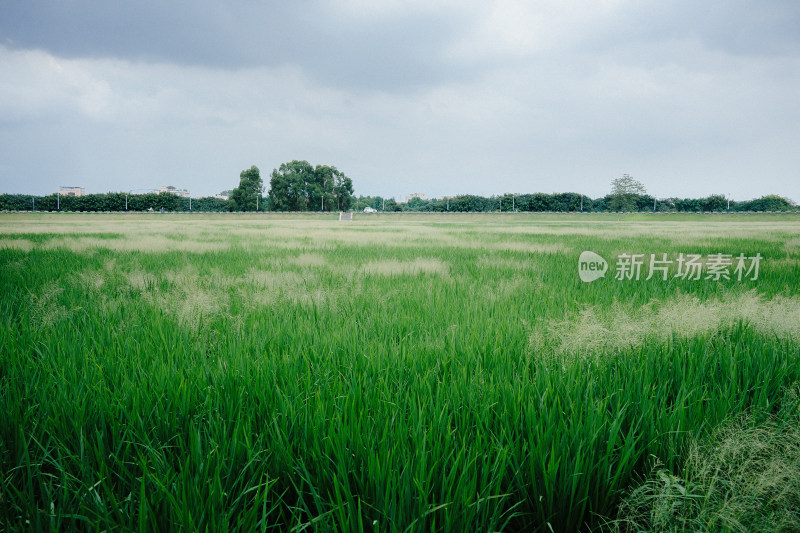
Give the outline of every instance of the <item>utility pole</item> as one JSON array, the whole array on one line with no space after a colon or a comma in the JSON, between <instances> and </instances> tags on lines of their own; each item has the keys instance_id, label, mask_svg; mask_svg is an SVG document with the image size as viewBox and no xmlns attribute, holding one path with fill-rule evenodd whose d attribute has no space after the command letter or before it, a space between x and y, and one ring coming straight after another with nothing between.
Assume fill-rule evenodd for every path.
<instances>
[{"instance_id":1,"label":"utility pole","mask_svg":"<svg viewBox=\"0 0 800 533\"><path fill-rule=\"evenodd\" d=\"M35 199L36 198L32 197L32 211L35 212Z\"/></svg>"},{"instance_id":2,"label":"utility pole","mask_svg":"<svg viewBox=\"0 0 800 533\"><path fill-rule=\"evenodd\" d=\"M581 195L580 198L581 201L580 206L580 212L583 213L583 195Z\"/></svg>"},{"instance_id":3,"label":"utility pole","mask_svg":"<svg viewBox=\"0 0 800 533\"><path fill-rule=\"evenodd\" d=\"M727 204L727 214L730 214L730 193L728 193Z\"/></svg>"},{"instance_id":4,"label":"utility pole","mask_svg":"<svg viewBox=\"0 0 800 533\"><path fill-rule=\"evenodd\" d=\"M60 189L57 194L57 211L60 212Z\"/></svg>"},{"instance_id":5,"label":"utility pole","mask_svg":"<svg viewBox=\"0 0 800 533\"><path fill-rule=\"evenodd\" d=\"M192 199L190 195L189 197L189 202L190 214L192 211Z\"/></svg>"},{"instance_id":6,"label":"utility pole","mask_svg":"<svg viewBox=\"0 0 800 533\"><path fill-rule=\"evenodd\" d=\"M653 211L655 214L656 210L656 199L654 196L654 204Z\"/></svg>"}]
</instances>

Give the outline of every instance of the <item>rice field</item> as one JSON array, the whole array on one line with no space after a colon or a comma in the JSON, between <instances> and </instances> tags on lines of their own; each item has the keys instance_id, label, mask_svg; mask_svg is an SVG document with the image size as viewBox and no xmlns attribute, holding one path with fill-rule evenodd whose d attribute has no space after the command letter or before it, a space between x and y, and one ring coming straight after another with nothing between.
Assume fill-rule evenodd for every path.
<instances>
[{"instance_id":1,"label":"rice field","mask_svg":"<svg viewBox=\"0 0 800 533\"><path fill-rule=\"evenodd\" d=\"M335 215L161 215L1 214L0 233L0 530L13 531L687 531L798 531L800 525L800 216L790 215L371 215L340 223ZM608 261L606 276L586 284L579 277L578 256L588 249ZM680 254L700 255L704 274L697 280L675 275ZM643 254L641 278L617 280L620 256ZM732 257L728 278L707 276L715 253ZM669 258L669 273L645 279L652 255ZM758 274L733 270L739 256L760 259Z\"/></svg>"}]
</instances>

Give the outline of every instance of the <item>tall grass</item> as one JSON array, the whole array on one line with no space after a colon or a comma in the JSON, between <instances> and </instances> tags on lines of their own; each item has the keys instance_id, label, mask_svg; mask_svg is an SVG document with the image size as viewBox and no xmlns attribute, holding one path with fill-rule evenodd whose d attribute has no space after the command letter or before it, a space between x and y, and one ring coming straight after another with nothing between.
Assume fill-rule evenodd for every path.
<instances>
[{"instance_id":1,"label":"tall grass","mask_svg":"<svg viewBox=\"0 0 800 533\"><path fill-rule=\"evenodd\" d=\"M788 532L800 530L800 412L796 387L792 387L781 403L777 415L765 414L761 408L736 417L714 430L707 439L692 442L684 464L677 475L664 468L656 468L652 477L632 491L622 502L618 519L609 523L616 531L740 531L763 531Z\"/></svg>"},{"instance_id":2,"label":"tall grass","mask_svg":"<svg viewBox=\"0 0 800 533\"><path fill-rule=\"evenodd\" d=\"M790 420L789 410L780 410L786 389L799 380L798 341L785 323L797 307L798 249L785 245L798 239L800 223L787 215L774 224L738 222L735 235L720 221L704 234L693 220L681 219L681 240L657 229L670 219L621 221L619 228L605 220L533 216L376 218L345 225L324 217L254 218L128 218L17 216L0 220L0 231L10 241L24 239L31 245L0 246L0 521L7 530L125 530L574 531L601 527L652 470L655 457L669 474L682 480L695 449L742 413L773 411L778 420ZM616 253L759 253L766 258L756 282L658 280L583 284L577 277L577 255L586 248L611 259ZM586 309L618 339L621 319L661 326L653 333L629 327L630 342L580 342ZM719 320L685 334L679 320L666 325L660 312L680 307L716 310ZM90 220L100 220L110 237L71 247L57 244ZM719 306L732 301L757 303L722 315ZM191 252L187 244L165 249L164 239L204 244Z\"/></svg>"}]
</instances>

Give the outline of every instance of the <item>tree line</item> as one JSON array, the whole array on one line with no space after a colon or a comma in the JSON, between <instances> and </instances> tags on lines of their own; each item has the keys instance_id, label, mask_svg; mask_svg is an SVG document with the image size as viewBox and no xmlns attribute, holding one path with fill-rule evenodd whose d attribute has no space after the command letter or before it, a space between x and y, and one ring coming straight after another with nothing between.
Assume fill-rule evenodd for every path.
<instances>
[{"instance_id":1,"label":"tree line","mask_svg":"<svg viewBox=\"0 0 800 533\"><path fill-rule=\"evenodd\" d=\"M644 186L627 174L612 181L610 194L595 199L576 193L541 193L493 195L488 197L468 194L430 199L412 198L406 203L378 196L354 196L353 181L334 166L324 165L313 166L303 159L282 164L271 172L268 195L264 196L264 183L258 167L254 165L240 173L238 186L231 190L228 200L214 197L185 198L169 193L134 194L114 192L79 196L0 194L0 211L51 211L94 212L147 211L190 212L296 211L323 212L372 209L389 212L607 212L722 212L793 211L799 209L787 199L774 194L747 201L729 201L724 195L713 195L702 198L679 198L657 199L647 193Z\"/></svg>"},{"instance_id":2,"label":"tree line","mask_svg":"<svg viewBox=\"0 0 800 533\"><path fill-rule=\"evenodd\" d=\"M787 199L773 194L752 200L739 202L727 199L724 195L713 195L703 198L671 198L659 200L648 194L644 185L627 174L611 181L611 192L606 196L594 199L577 193L558 193L508 194L487 197L472 195L461 195L428 200L415 197L404 203L375 196L360 196L356 204L357 209L371 208L380 211L457 212L651 212L724 212L790 211L799 209Z\"/></svg>"},{"instance_id":3,"label":"tree line","mask_svg":"<svg viewBox=\"0 0 800 533\"><path fill-rule=\"evenodd\" d=\"M474 195L459 195L454 197L425 200L415 198L407 202L398 202L392 198L377 196L340 197L338 206L336 195L303 195L302 203L299 197L293 203L273 204L269 196L259 198L259 211L314 211L363 210L366 206L378 211L395 212L582 212L616 212L611 195L594 199L577 193L507 194L487 197ZM0 194L0 211L125 212L126 193L104 193L100 194L88 194L79 197L61 196L60 203L56 195L36 196L17 194ZM244 200L244 209L232 207L231 201L212 197L197 198L189 199L168 193L128 195L128 211L208 212L256 211L256 195ZM723 195L714 195L702 198L673 198L656 200L648 194L635 197L633 207L623 211L636 212L653 212L661 212L699 213L704 212L727 212L729 202ZM785 198L773 194L748 201L730 201L730 212L794 211L799 209Z\"/></svg>"},{"instance_id":4,"label":"tree line","mask_svg":"<svg viewBox=\"0 0 800 533\"><path fill-rule=\"evenodd\" d=\"M227 200L212 197L196 198L185 198L166 192L158 193L132 194L121 192L111 192L98 194L86 194L82 196L69 196L54 194L43 196L36 196L17 194L0 194L0 211L32 211L101 212L152 211L187 212L191 211L206 212L228 212L229 208Z\"/></svg>"},{"instance_id":5,"label":"tree line","mask_svg":"<svg viewBox=\"0 0 800 533\"><path fill-rule=\"evenodd\" d=\"M324 165L313 166L306 161L295 160L281 165L271 173L269 194L264 197L264 185L258 167L254 165L240 173L239 185L231 191L228 199L214 197L186 198L167 192L139 194L116 192L78 196L62 196L57 193L44 196L36 196L20 194L0 194L0 211L43 211L98 212L149 211L168 212L190 212L299 211L350 211L355 201L352 180L334 166Z\"/></svg>"},{"instance_id":6,"label":"tree line","mask_svg":"<svg viewBox=\"0 0 800 533\"><path fill-rule=\"evenodd\" d=\"M595 199L576 193L533 193L531 194L508 194L492 196L460 195L451 197L425 200L414 198L406 202L397 202L393 199L376 196L359 196L354 204L355 210L362 210L367 207L380 211L395 212L578 212L682 212L690 213L713 212L728 212L728 201L723 195L714 195L703 198L678 198L658 199L646 194L633 197L631 205L617 207L615 196L609 195ZM730 212L785 211L800 210L785 198L773 194L749 201L730 201Z\"/></svg>"}]
</instances>

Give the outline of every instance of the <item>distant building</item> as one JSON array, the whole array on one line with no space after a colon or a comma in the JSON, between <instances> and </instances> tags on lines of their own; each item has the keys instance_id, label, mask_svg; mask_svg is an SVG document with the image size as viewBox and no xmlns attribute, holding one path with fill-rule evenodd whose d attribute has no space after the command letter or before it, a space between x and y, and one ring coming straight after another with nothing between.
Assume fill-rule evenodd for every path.
<instances>
[{"instance_id":1,"label":"distant building","mask_svg":"<svg viewBox=\"0 0 800 533\"><path fill-rule=\"evenodd\" d=\"M190 198L190 192L185 189L178 189L173 186L169 185L161 188L158 192L161 193L168 193L176 195L185 198Z\"/></svg>"},{"instance_id":2,"label":"distant building","mask_svg":"<svg viewBox=\"0 0 800 533\"><path fill-rule=\"evenodd\" d=\"M61 186L58 193L62 196L76 196L76 197L85 195L85 190L83 187L71 186Z\"/></svg>"},{"instance_id":3,"label":"distant building","mask_svg":"<svg viewBox=\"0 0 800 533\"><path fill-rule=\"evenodd\" d=\"M406 203L413 199L417 198L424 201L426 198L425 194L421 193L413 193L406 196Z\"/></svg>"},{"instance_id":4,"label":"distant building","mask_svg":"<svg viewBox=\"0 0 800 533\"><path fill-rule=\"evenodd\" d=\"M220 194L211 195L213 196L211 197L214 198L222 200L229 200L229 196L228 195Z\"/></svg>"}]
</instances>

